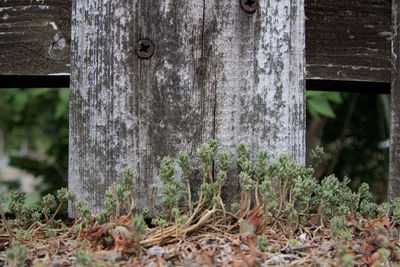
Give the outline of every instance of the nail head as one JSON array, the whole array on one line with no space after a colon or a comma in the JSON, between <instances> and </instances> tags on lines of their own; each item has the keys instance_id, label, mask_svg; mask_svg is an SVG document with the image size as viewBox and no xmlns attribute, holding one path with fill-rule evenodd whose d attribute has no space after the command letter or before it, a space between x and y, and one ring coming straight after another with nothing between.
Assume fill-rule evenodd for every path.
<instances>
[{"instance_id":1,"label":"nail head","mask_svg":"<svg viewBox=\"0 0 400 267\"><path fill-rule=\"evenodd\" d=\"M255 12L258 6L258 0L240 0L241 7L246 11L246 12L251 13Z\"/></svg>"},{"instance_id":2,"label":"nail head","mask_svg":"<svg viewBox=\"0 0 400 267\"><path fill-rule=\"evenodd\" d=\"M147 39L142 39L138 41L135 49L137 56L143 59L145 59L149 58L153 55L154 51L154 45L151 40Z\"/></svg>"}]
</instances>

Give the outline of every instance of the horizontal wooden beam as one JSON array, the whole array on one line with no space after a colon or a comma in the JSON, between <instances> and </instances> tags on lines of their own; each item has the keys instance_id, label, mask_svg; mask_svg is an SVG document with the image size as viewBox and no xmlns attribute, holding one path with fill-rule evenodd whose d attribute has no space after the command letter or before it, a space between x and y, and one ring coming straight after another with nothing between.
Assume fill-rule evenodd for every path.
<instances>
[{"instance_id":1,"label":"horizontal wooden beam","mask_svg":"<svg viewBox=\"0 0 400 267\"><path fill-rule=\"evenodd\" d=\"M70 29L71 1L59 0L42 0L38 1L16 0L0 1L0 75L45 75L57 73L69 73L70 57Z\"/></svg>"},{"instance_id":2,"label":"horizontal wooden beam","mask_svg":"<svg viewBox=\"0 0 400 267\"><path fill-rule=\"evenodd\" d=\"M345 80L383 82L390 83L391 53L391 0L327 0L323 1L317 0L305 0L306 22L306 45L307 79Z\"/></svg>"},{"instance_id":3,"label":"horizontal wooden beam","mask_svg":"<svg viewBox=\"0 0 400 267\"><path fill-rule=\"evenodd\" d=\"M333 80L316 80L310 79L306 81L306 89L310 91L337 91L342 92L363 93L386 94L390 94L390 83L378 82L353 81Z\"/></svg>"},{"instance_id":4,"label":"horizontal wooden beam","mask_svg":"<svg viewBox=\"0 0 400 267\"><path fill-rule=\"evenodd\" d=\"M306 45L307 79L314 79L362 81L381 82L390 82L390 40L391 36L390 15L390 0L305 0L306 22ZM0 2L0 75L41 75L69 73L69 61L71 1L65 0L46 0L36 1L10 0Z\"/></svg>"}]
</instances>

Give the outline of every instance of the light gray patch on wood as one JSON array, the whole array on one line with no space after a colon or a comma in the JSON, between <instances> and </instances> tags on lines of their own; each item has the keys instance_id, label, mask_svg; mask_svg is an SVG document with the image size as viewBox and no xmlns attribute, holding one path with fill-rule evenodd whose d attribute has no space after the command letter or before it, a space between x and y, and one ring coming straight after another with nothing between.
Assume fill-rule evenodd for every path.
<instances>
[{"instance_id":1,"label":"light gray patch on wood","mask_svg":"<svg viewBox=\"0 0 400 267\"><path fill-rule=\"evenodd\" d=\"M304 10L302 1L260 1L260 5L255 14L245 13L236 2L226 2L216 1L206 3L205 22L205 51L207 51L206 86L209 90L215 90L216 103L215 110L215 137L219 139L224 150L233 151L235 155L238 142L242 140L246 142L254 160L260 148L268 150L273 159L283 152L291 153L300 162L304 162L305 151L304 92L305 88L304 41ZM232 192L239 192L237 173L227 184L227 188L223 196L234 200ZM237 165L232 168L237 169Z\"/></svg>"},{"instance_id":2,"label":"light gray patch on wood","mask_svg":"<svg viewBox=\"0 0 400 267\"><path fill-rule=\"evenodd\" d=\"M389 200L400 197L400 65L399 61L400 49L400 38L399 34L400 26L400 18L399 5L398 1L392 1L392 32L393 36L392 45L392 69L391 92L391 121L390 144L389 180L388 187L388 196Z\"/></svg>"},{"instance_id":3,"label":"light gray patch on wood","mask_svg":"<svg viewBox=\"0 0 400 267\"><path fill-rule=\"evenodd\" d=\"M73 61L71 80L71 125L70 148L70 188L78 191L78 198L86 200L94 212L99 212L105 193L111 182L120 181L123 169L127 166L133 167L136 184L135 197L139 207L150 206L151 200L149 186L153 183L161 184L159 173L162 157L169 156L176 157L181 150L189 153L190 157L195 157L197 147L211 136L213 103L209 101L208 91L203 88L202 51L203 5L197 1L142 1L119 3L109 1L75 1L73 8L73 42L72 55ZM151 39L155 46L154 55L149 59L139 59L134 52L138 41L144 38ZM156 200L159 205L161 199Z\"/></svg>"}]
</instances>

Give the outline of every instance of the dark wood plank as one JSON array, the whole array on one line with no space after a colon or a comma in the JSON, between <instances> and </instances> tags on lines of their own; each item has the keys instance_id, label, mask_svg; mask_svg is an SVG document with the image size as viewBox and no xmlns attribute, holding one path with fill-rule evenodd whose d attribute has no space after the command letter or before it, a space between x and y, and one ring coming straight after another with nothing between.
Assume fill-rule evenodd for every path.
<instances>
[{"instance_id":1,"label":"dark wood plank","mask_svg":"<svg viewBox=\"0 0 400 267\"><path fill-rule=\"evenodd\" d=\"M306 22L306 45L307 79L347 80L362 81L390 82L390 0L328 0L324 1L314 0L305 0ZM51 0L38 1L16 0L0 1L0 75L45 75L52 73L69 73L70 13L71 1ZM60 41L55 44L49 39L57 39L63 37Z\"/></svg>"},{"instance_id":2,"label":"dark wood plank","mask_svg":"<svg viewBox=\"0 0 400 267\"><path fill-rule=\"evenodd\" d=\"M391 11L390 0L307 0L305 4L306 18L306 37L307 79L350 80L385 82L390 82L390 52L391 26L390 17Z\"/></svg>"},{"instance_id":3,"label":"dark wood plank","mask_svg":"<svg viewBox=\"0 0 400 267\"><path fill-rule=\"evenodd\" d=\"M0 1L0 75L45 75L55 73L69 73L70 33L70 1L60 0L46 0L36 1L8 0L10 1Z\"/></svg>"}]
</instances>

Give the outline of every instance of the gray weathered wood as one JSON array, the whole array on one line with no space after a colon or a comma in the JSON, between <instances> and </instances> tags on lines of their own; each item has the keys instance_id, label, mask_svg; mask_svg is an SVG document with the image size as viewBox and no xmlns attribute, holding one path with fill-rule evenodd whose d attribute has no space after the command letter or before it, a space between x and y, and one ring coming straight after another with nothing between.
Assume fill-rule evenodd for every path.
<instances>
[{"instance_id":1,"label":"gray weathered wood","mask_svg":"<svg viewBox=\"0 0 400 267\"><path fill-rule=\"evenodd\" d=\"M2 0L0 4L0 75L44 75L56 73L69 73L70 33L70 22L71 2L63 0L42 0L38 1L8 0L9 1Z\"/></svg>"},{"instance_id":2,"label":"gray weathered wood","mask_svg":"<svg viewBox=\"0 0 400 267\"><path fill-rule=\"evenodd\" d=\"M396 197L400 197L400 57L400 17L399 0L392 0L392 32L393 36L392 43L392 71L391 94L391 114L390 151L389 174L389 183L388 185L389 199L392 199Z\"/></svg>"},{"instance_id":3,"label":"gray weathered wood","mask_svg":"<svg viewBox=\"0 0 400 267\"><path fill-rule=\"evenodd\" d=\"M390 13L390 0L329 0L323 1L305 0L306 32L307 79L323 79L365 81L390 82L390 34L391 30ZM17 0L0 1L0 75L46 75L50 73L69 73L70 12L71 0L62 1L58 0L54 1L44 0L39 1ZM57 40L60 36L64 37L53 46L50 38ZM229 5L238 5L236 0Z\"/></svg>"},{"instance_id":4,"label":"gray weathered wood","mask_svg":"<svg viewBox=\"0 0 400 267\"><path fill-rule=\"evenodd\" d=\"M158 171L162 157L166 155L176 156L179 150L187 151L191 157L195 156L197 147L211 137L219 138L224 148L236 148L238 140L245 140L250 146L250 151L255 152L260 148L267 148L274 157L280 152L292 152L299 161L304 161L304 13L302 0L260 1L260 8L253 14L244 13L236 1L205 1L192 0L148 1L143 0L124 2L91 0L87 1L75 0L72 6L72 48L71 83L69 187L78 192L78 198L86 200L94 212L98 212L106 189L112 181L118 180L125 166L133 166L136 178L138 205L143 206L150 204L149 185L154 182L160 183ZM134 52L136 42L142 38L151 39L155 45L155 54L149 59L139 59ZM232 181L230 195L236 195L237 182ZM199 176L201 169L199 165L193 172L193 179Z\"/></svg>"},{"instance_id":5,"label":"gray weathered wood","mask_svg":"<svg viewBox=\"0 0 400 267\"><path fill-rule=\"evenodd\" d=\"M149 185L154 182L160 183L158 173L162 157L169 155L175 158L179 150L186 151L193 157L199 144L212 136L213 124L212 118L214 105L212 92L203 86L203 14L203 1L160 1L156 0L124 1L78 1L73 1L71 82L69 187L77 191L79 199L85 199L96 213L102 203L104 192L111 182L118 180L124 167L132 165L135 173L138 205L143 206L149 203ZM135 54L136 42L142 38L150 38L155 45L155 54L149 59L139 59Z\"/></svg>"},{"instance_id":6,"label":"gray weathered wood","mask_svg":"<svg viewBox=\"0 0 400 267\"><path fill-rule=\"evenodd\" d=\"M206 69L206 88L211 88L216 91L215 122L215 135L221 142L226 150L236 152L238 141L245 140L254 156L261 149L267 149L273 159L281 152L288 152L294 155L298 161L304 162L305 150L305 113L304 92L305 88L304 41L304 16L303 1L260 1L259 7L255 14L246 13L237 5L236 1L206 1L205 18L205 44L208 49ZM231 180L229 184L230 189L226 191L225 198L239 191L237 180Z\"/></svg>"}]
</instances>

